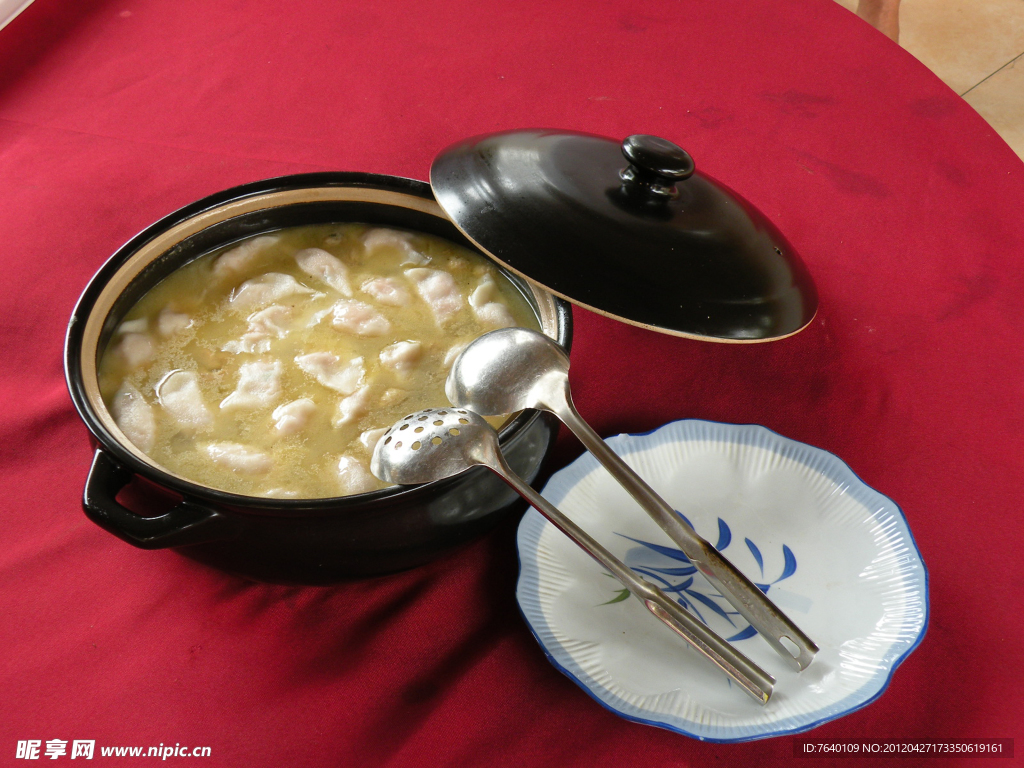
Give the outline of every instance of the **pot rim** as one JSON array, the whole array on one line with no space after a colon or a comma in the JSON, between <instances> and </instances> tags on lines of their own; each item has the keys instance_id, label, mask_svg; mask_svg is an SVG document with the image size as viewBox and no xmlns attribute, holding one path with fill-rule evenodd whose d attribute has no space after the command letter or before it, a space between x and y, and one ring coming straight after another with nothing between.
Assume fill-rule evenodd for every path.
<instances>
[{"instance_id":1,"label":"pot rim","mask_svg":"<svg viewBox=\"0 0 1024 768\"><path fill-rule=\"evenodd\" d=\"M331 512L344 508L366 510L421 500L486 470L479 467L457 476L417 486L387 488L361 494L309 499L294 499L251 496L215 489L172 473L158 465L127 441L108 412L100 413L94 405L99 385L88 380L95 377L95 360L89 357L98 353L100 334L113 302L107 285L136 258L144 267L168 252L175 244L213 225L250 212L286 205L324 201L375 203L413 210L451 222L436 201L428 183L403 177L359 172L320 172L281 176L244 184L206 196L169 214L142 230L114 252L92 277L80 297L70 318L65 340L64 361L66 383L77 412L100 447L133 473L190 499L200 499L243 512L298 515ZM519 287L532 289L533 299L549 299L555 340L568 350L572 341L571 305L543 288L530 283ZM528 409L511 418L498 432L502 444L516 439L541 413ZM288 200L289 195L303 191L319 190L313 198ZM467 240L459 244L480 253L480 249ZM141 266L127 281L137 280ZM496 263L497 267L507 274L508 270Z\"/></svg>"}]
</instances>

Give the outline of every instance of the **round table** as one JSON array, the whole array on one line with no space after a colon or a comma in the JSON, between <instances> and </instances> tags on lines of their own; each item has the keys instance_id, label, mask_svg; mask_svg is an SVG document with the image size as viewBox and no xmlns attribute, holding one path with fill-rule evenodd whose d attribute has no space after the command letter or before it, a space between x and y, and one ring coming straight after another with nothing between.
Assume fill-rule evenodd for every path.
<instances>
[{"instance_id":1,"label":"round table","mask_svg":"<svg viewBox=\"0 0 1024 768\"><path fill-rule=\"evenodd\" d=\"M103 747L210 748L199 764L213 766L643 766L738 765L794 758L794 736L737 744L709 744L618 718L550 666L516 610L515 520L443 560L393 576L318 588L252 584L167 551L138 551L96 527L82 515L80 497L93 450L65 389L62 338L76 298L103 261L138 230L190 201L236 184L299 171L357 170L425 178L434 154L462 137L510 128L549 127L607 135L656 134L683 144L701 169L744 195L774 222L802 255L820 290L821 308L811 327L788 339L760 345L713 344L663 336L577 310L571 379L578 408L599 433L640 432L680 418L758 424L839 455L867 483L901 505L929 570L931 600L928 633L877 702L802 736L825 742L861 739L928 742L1019 737L1024 716L1022 643L1020 486L1024 471L1024 330L1019 307L1024 291L1024 165L971 108L908 54L831 0L706 0L638 5L620 0L420 3L241 0L222 4L170 0L37 0L0 32L0 245L2 249L2 549L0 553L0 756L55 741L94 741L98 761ZM551 467L570 462L582 448L563 430ZM826 765L828 755L797 762Z\"/></svg>"}]
</instances>

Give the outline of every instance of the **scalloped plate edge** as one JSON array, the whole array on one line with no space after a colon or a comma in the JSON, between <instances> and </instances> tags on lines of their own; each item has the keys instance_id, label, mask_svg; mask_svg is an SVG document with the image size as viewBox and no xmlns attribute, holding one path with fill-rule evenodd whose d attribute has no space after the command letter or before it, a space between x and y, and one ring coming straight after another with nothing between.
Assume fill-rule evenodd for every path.
<instances>
[{"instance_id":1,"label":"scalloped plate edge","mask_svg":"<svg viewBox=\"0 0 1024 768\"><path fill-rule=\"evenodd\" d=\"M866 707L878 699L888 687L896 670L924 640L930 616L928 572L902 509L893 501L867 485L841 458L827 451L783 436L766 427L752 424L740 425L688 419L671 422L644 433L619 434L606 440L615 452L623 455L650 450L666 443L688 440L701 440L758 446L773 451L822 473L835 482L866 508L887 508L899 523L916 558L922 588L922 613L920 628L915 638L891 660L891 665L844 699L829 706L815 719L796 717L767 723L762 726L745 726L724 734L721 725L709 730L699 722L653 717L650 712L640 713L591 678L575 661L570 653L558 643L539 609L538 589L528 590L540 582L537 559L540 536L549 523L532 507L521 520L517 533L517 551L520 569L516 594L520 614L552 665L575 682L592 698L605 708L630 721L662 728L710 743L736 743L802 733ZM557 507L577 483L600 466L592 455L585 453L552 476L541 493ZM538 604L537 609L531 610L530 602Z\"/></svg>"}]
</instances>

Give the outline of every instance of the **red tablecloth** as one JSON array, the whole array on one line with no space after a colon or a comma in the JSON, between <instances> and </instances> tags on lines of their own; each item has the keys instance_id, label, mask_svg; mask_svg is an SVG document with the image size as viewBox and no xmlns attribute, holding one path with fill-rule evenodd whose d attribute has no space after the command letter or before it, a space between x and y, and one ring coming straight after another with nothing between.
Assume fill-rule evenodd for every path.
<instances>
[{"instance_id":1,"label":"red tablecloth","mask_svg":"<svg viewBox=\"0 0 1024 768\"><path fill-rule=\"evenodd\" d=\"M73 304L91 275L122 242L163 215L206 194L253 179L314 170L360 170L425 178L434 153L465 135L519 127L558 127L618 137L643 131L683 143L703 169L741 192L768 215L802 253L821 290L821 311L811 327L791 339L757 346L714 345L660 336L577 310L572 375L577 404L598 432L642 431L681 417L759 424L840 455L864 480L902 506L929 570L931 609L927 636L874 704L812 732L823 739L952 740L1023 735L1021 480L1024 475L1024 327L1019 309L1024 290L1024 165L970 108L909 55L830 0L700 0L638 4L618 0L425 3L401 0L370 4L321 0L38 0L0 33L0 253L2 261L0 462L0 764L15 764L19 740L89 739L100 745L209 745L212 756L169 761L219 766L578 766L737 765L793 760L793 736L730 746L711 744L619 719L549 665L515 608L514 520L447 559L398 575L320 589L245 582L169 552L136 551L86 520L79 502L92 451L63 384L62 339ZM563 433L554 466L570 461L581 448Z\"/></svg>"}]
</instances>

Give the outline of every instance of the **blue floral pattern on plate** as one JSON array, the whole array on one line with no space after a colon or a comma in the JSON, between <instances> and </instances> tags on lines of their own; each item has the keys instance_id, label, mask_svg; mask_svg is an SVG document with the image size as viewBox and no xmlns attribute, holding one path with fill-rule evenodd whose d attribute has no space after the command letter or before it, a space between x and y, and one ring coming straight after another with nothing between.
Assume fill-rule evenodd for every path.
<instances>
[{"instance_id":1,"label":"blue floral pattern on plate","mask_svg":"<svg viewBox=\"0 0 1024 768\"><path fill-rule=\"evenodd\" d=\"M662 567L642 562L642 557L634 557L631 566L635 572L657 584L663 591L708 625L703 612L711 611L739 630L725 638L729 643L744 640L757 636L757 632L739 613L731 608L731 604L703 578L687 556L680 549L635 538L618 533L618 535L640 545L647 550L683 564L676 567ZM797 569L797 560L789 545L782 544L783 565L780 575L771 582L766 582L764 560L759 547L750 538L744 538L744 543L759 568L761 582L753 582L761 591L767 594L771 587L793 576ZM729 547L733 539L729 525L719 516L717 520L718 536L713 546L722 554ZM606 605L628 598L628 590L622 589ZM693 529L693 524L681 512L676 513Z\"/></svg>"}]
</instances>

